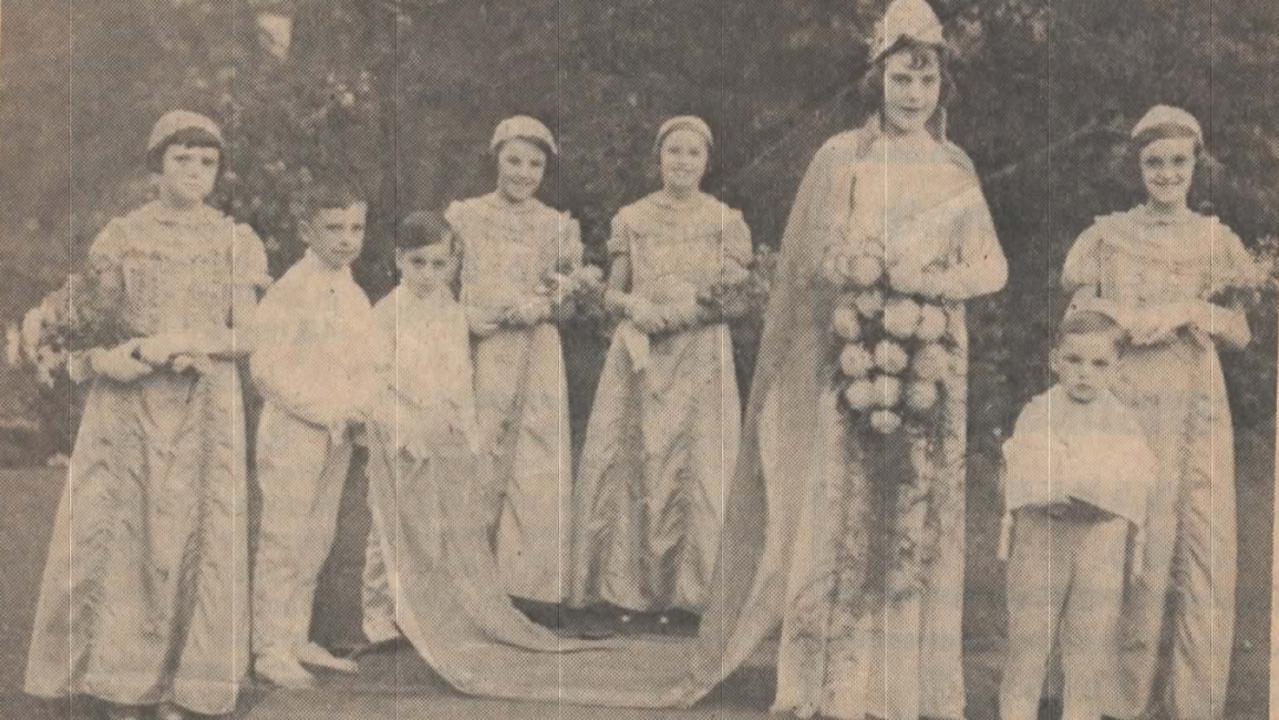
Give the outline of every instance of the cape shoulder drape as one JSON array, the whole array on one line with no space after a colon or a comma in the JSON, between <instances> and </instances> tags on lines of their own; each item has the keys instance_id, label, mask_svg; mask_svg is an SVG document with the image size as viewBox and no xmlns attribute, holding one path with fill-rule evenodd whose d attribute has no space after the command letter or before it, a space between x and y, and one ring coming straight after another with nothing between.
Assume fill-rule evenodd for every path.
<instances>
[{"instance_id":1,"label":"cape shoulder drape","mask_svg":"<svg viewBox=\"0 0 1279 720\"><path fill-rule=\"evenodd\" d=\"M736 464L727 488L722 546L699 636L693 639L632 639L593 643L560 640L525 624L506 600L503 588L468 579L494 577L489 554L479 551L484 536L468 520L474 512L468 493L440 492L443 529L458 551L444 553L436 564L394 550L395 534L419 521L421 514L391 491L375 492L393 574L398 575L398 611L419 653L459 690L474 694L572 703L648 707L690 705L707 696L781 624L792 568L797 519L809 494L796 490L812 474L819 403L830 385L826 356L830 291L812 282L823 254L849 216L854 165L880 134L877 122L832 138L816 154L800 186L784 234ZM978 185L970 163L959 149L947 143L943 152ZM457 488L467 476L484 472L466 461L442 483ZM403 471L382 473L383 478L403 477Z\"/></svg>"}]
</instances>

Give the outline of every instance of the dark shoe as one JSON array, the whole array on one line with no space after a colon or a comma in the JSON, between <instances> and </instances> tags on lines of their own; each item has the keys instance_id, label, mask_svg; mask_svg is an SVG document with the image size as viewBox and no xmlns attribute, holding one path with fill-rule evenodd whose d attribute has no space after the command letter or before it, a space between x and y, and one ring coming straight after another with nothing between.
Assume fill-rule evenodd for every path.
<instances>
[{"instance_id":1,"label":"dark shoe","mask_svg":"<svg viewBox=\"0 0 1279 720\"><path fill-rule=\"evenodd\" d=\"M358 660L364 656L374 654L391 654L410 647L408 639L402 635L392 638L363 644L352 648L347 656L353 660Z\"/></svg>"},{"instance_id":2,"label":"dark shoe","mask_svg":"<svg viewBox=\"0 0 1279 720\"><path fill-rule=\"evenodd\" d=\"M556 629L564 627L564 611L560 604L532 600L527 598L511 597L512 604L532 621L547 628Z\"/></svg>"}]
</instances>

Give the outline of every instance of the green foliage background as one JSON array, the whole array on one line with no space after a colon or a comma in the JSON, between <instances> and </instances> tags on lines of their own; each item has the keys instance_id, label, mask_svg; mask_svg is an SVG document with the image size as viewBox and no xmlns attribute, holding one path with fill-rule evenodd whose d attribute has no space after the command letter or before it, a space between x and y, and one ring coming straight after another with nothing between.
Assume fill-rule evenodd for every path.
<instances>
[{"instance_id":1,"label":"green foliage background","mask_svg":"<svg viewBox=\"0 0 1279 720\"><path fill-rule=\"evenodd\" d=\"M774 0L726 4L717 0L362 0L144 0L104 3L10 0L5 14L0 119L0 256L18 275L0 294L0 309L11 316L57 282L108 218L138 203L148 192L139 149L155 116L178 105L208 112L224 123L231 141L231 168L218 201L264 235L277 274L301 253L286 211L288 195L305 174L344 173L359 179L374 205L374 224L358 277L375 298L390 286L393 223L405 212L489 190L494 175L485 151L491 127L504 116L525 111L549 122L564 148L542 195L581 218L593 259L602 262L602 242L612 212L657 185L650 136L663 117L691 111L708 119L720 140L707 187L744 211L760 244L775 245L801 172L822 140L859 122L874 104L856 90L881 0ZM1279 122L1274 111L1279 14L1270 0L1238 0L1226 11L1206 0L1139 0L1116 4L1071 0L936 0L960 56L953 67L961 93L950 111L950 135L975 157L1013 270L1009 290L974 307L974 436L981 441L1006 426L1020 401L1047 383L1043 358L1058 310L1052 287L1067 247L1094 215L1130 206L1139 199L1132 160L1124 154L1124 131L1151 103L1184 105L1203 120L1214 159L1195 196L1249 240L1273 232L1279 191ZM1254 351L1231 359L1239 423L1267 422L1272 407L1273 321L1265 315ZM601 347L597 337L569 337L575 417L585 416ZM263 10L294 16L292 52L282 61L263 51L254 18ZM738 337L744 376L749 368L753 337Z\"/></svg>"},{"instance_id":2,"label":"green foliage background","mask_svg":"<svg viewBox=\"0 0 1279 720\"><path fill-rule=\"evenodd\" d=\"M565 152L546 180L543 199L581 218L590 258L603 263L603 242L611 213L657 186L651 136L662 119L682 112L707 118L719 139L706 188L744 211L759 245L776 245L801 173L823 140L862 121L875 102L858 94L869 39L884 0L112 0L5 0L0 46L0 318L13 319L61 281L107 219L141 202L149 192L140 151L155 117L177 106L207 112L222 122L230 139L230 167L217 201L263 235L277 274L301 254L287 210L289 193L307 174L343 173L360 181L374 214L357 277L376 299L392 283L390 257L395 222L413 208L433 208L491 189L494 170L485 150L493 125L512 113L532 113L552 126ZM1141 199L1134 162L1125 151L1127 129L1152 103L1173 103L1190 109L1204 124L1212 159L1199 174L1193 202L1219 215L1250 243L1276 232L1279 218L1279 5L1272 0L1126 0L933 0L950 29L959 56L953 66L960 93L949 112L949 135L974 157L1012 270L1008 289L972 306L972 467L988 468L995 444L1025 399L1047 385L1046 350L1062 305L1055 281L1072 239L1097 215L1129 207ZM1239 445L1266 459L1274 437L1275 317L1271 307L1253 314L1253 347L1225 357ZM584 329L565 336L575 434L580 437L605 347L602 339ZM0 419L67 406L64 386L36 397L27 378L0 370ZM1269 537L1270 467L1242 468L1240 482L1243 531ZM254 19L266 10L294 17L292 49L283 61L264 51ZM0 422L0 464L31 461L32 438L6 441ZM749 324L735 334L741 374L748 377L755 339ZM1249 614L1253 636L1264 637L1265 612ZM990 525L972 520L974 546ZM993 603L974 603L974 613L996 613ZM993 501L990 488L978 488L974 500ZM1265 584L1248 596L1264 603Z\"/></svg>"}]
</instances>

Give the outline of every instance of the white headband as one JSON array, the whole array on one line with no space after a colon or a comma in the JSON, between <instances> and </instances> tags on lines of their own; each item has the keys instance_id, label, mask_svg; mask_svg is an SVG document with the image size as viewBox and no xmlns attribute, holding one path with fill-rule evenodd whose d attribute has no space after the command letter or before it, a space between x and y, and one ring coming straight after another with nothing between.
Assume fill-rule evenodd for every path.
<instances>
[{"instance_id":1,"label":"white headband","mask_svg":"<svg viewBox=\"0 0 1279 720\"><path fill-rule=\"evenodd\" d=\"M146 152L150 153L179 131L187 129L198 129L207 132L215 138L219 144L223 144L223 137L220 129L214 121L205 115L185 110L174 110L163 115L154 125L149 136Z\"/></svg>"},{"instance_id":2,"label":"white headband","mask_svg":"<svg viewBox=\"0 0 1279 720\"><path fill-rule=\"evenodd\" d=\"M513 139L521 139L532 140L544 144L550 151L551 155L558 155L559 149L550 130L540 121L530 116L524 115L518 115L506 119L500 122L495 130L490 143L490 150L496 152L503 143Z\"/></svg>"}]
</instances>

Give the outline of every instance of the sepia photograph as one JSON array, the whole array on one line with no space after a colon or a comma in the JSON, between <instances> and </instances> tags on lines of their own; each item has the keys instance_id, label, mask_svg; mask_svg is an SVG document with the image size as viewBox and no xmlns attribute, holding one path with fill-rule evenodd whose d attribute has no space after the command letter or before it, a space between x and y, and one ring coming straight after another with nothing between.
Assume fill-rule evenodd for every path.
<instances>
[{"instance_id":1,"label":"sepia photograph","mask_svg":"<svg viewBox=\"0 0 1279 720\"><path fill-rule=\"evenodd\" d=\"M0 720L369 719L1264 720L1279 689L1275 571L1279 267L1279 4L1266 0L3 0L0 24Z\"/></svg>"}]
</instances>

